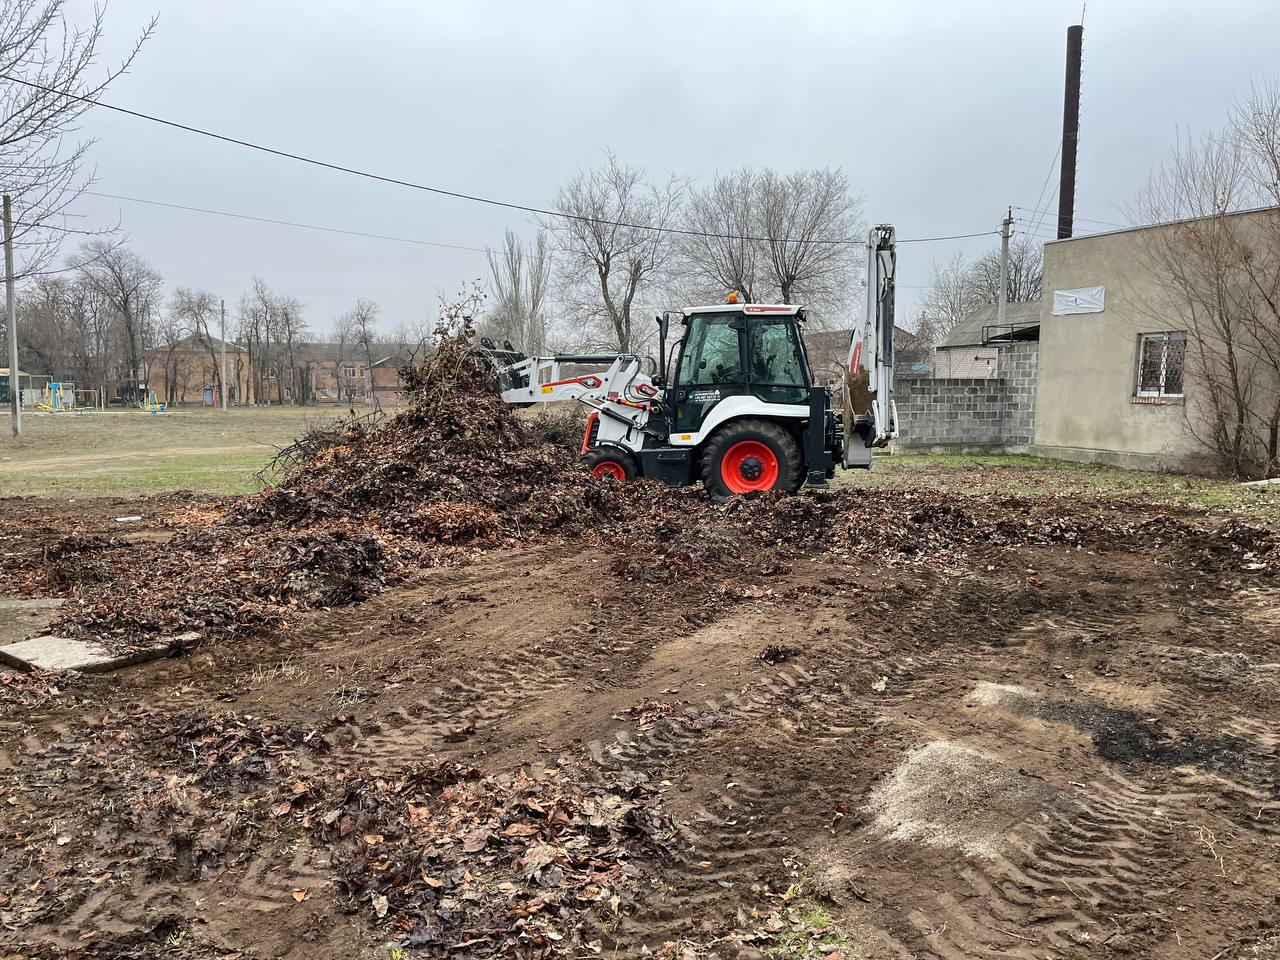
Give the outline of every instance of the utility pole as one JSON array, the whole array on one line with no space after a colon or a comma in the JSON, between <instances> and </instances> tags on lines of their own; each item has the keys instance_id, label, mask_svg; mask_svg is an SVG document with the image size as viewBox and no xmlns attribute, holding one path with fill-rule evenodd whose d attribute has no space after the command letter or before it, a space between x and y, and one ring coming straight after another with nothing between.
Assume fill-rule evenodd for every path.
<instances>
[{"instance_id":1,"label":"utility pole","mask_svg":"<svg viewBox=\"0 0 1280 960\"><path fill-rule=\"evenodd\" d=\"M998 335L1003 335L1006 313L1010 232L1013 220L1010 206L1001 225L1001 243L1000 276L997 305L996 326Z\"/></svg>"},{"instance_id":2,"label":"utility pole","mask_svg":"<svg viewBox=\"0 0 1280 960\"><path fill-rule=\"evenodd\" d=\"M226 347L225 332L225 301L220 298L220 314L221 372L220 380L221 390L221 405L223 412L227 411L228 390L227 383Z\"/></svg>"},{"instance_id":3,"label":"utility pole","mask_svg":"<svg viewBox=\"0 0 1280 960\"><path fill-rule=\"evenodd\" d=\"M21 418L21 392L19 372L16 321L16 301L14 279L13 234L11 199L9 194L3 194L3 203L6 302L9 356L9 383L11 406L12 428L14 438L22 435Z\"/></svg>"}]
</instances>

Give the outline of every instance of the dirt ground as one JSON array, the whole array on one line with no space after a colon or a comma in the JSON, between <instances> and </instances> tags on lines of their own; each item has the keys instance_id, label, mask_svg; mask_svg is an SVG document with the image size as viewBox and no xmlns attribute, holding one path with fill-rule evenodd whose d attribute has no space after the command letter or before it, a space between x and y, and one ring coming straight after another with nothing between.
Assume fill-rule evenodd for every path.
<instances>
[{"instance_id":1,"label":"dirt ground","mask_svg":"<svg viewBox=\"0 0 1280 960\"><path fill-rule=\"evenodd\" d=\"M214 640L185 655L105 675L6 678L0 714L0 941L13 956L399 958L417 951L357 898L315 827L326 805L307 801L320 783L396 783L408 765L449 759L499 775L579 771L646 782L678 833L678 846L635 881L635 902L600 911L579 955L922 957L1280 957L1280 586L1245 563L1193 568L1158 538L1148 541L975 546L943 564L818 554L762 574L728 579L714 568L664 582L614 575L598 546L572 543L478 552L469 561L429 570L358 605L301 614L292 628L255 642ZM155 543L209 521L219 502L176 497L89 501L0 500L0 532L120 535L116 515L141 514L126 536ZM388 869L373 833L361 869ZM484 955L478 938L448 955Z\"/></svg>"}]
</instances>

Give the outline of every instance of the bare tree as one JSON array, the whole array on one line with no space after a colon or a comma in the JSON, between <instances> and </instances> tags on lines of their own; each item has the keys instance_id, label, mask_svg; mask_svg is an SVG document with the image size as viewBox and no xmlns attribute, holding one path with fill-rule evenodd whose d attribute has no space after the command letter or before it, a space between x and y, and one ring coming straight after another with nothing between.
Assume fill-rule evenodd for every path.
<instances>
[{"instance_id":1,"label":"bare tree","mask_svg":"<svg viewBox=\"0 0 1280 960\"><path fill-rule=\"evenodd\" d=\"M147 366L148 374L148 387L154 389L155 385L150 382L150 371L159 363L163 378L163 390L161 394L166 404L175 404L182 395L186 371L177 363L176 354L182 342L192 332L183 316L171 310L157 312Z\"/></svg>"},{"instance_id":2,"label":"bare tree","mask_svg":"<svg viewBox=\"0 0 1280 960\"><path fill-rule=\"evenodd\" d=\"M299 405L306 401L307 386L305 376L299 376L297 368L296 346L306 335L307 327L303 314L302 304L294 297L282 296L277 299L275 306L279 322L280 333L285 349L285 355L289 368L288 379L292 402Z\"/></svg>"},{"instance_id":3,"label":"bare tree","mask_svg":"<svg viewBox=\"0 0 1280 960\"><path fill-rule=\"evenodd\" d=\"M634 322L644 298L652 292L669 266L674 246L670 234L663 231L676 223L685 189L684 181L672 175L660 184L649 180L641 169L624 164L610 151L601 166L581 172L559 191L553 205L562 216L547 223L554 236L560 262L560 281L563 299L574 318L595 328L594 343L628 353L637 349L640 341Z\"/></svg>"},{"instance_id":4,"label":"bare tree","mask_svg":"<svg viewBox=\"0 0 1280 960\"><path fill-rule=\"evenodd\" d=\"M349 326L353 343L361 348L366 360L366 371L367 401L372 408L378 409L380 405L374 387L373 357L372 346L378 340L375 325L380 308L377 303L369 299L359 297L353 310L348 313L346 322Z\"/></svg>"},{"instance_id":5,"label":"bare tree","mask_svg":"<svg viewBox=\"0 0 1280 960\"><path fill-rule=\"evenodd\" d=\"M220 306L218 298L210 291L181 287L175 290L171 297L169 311L204 349L208 354L216 396L221 396L222 376L219 341L211 332L213 323L220 317Z\"/></svg>"},{"instance_id":6,"label":"bare tree","mask_svg":"<svg viewBox=\"0 0 1280 960\"><path fill-rule=\"evenodd\" d=\"M1158 319L1162 328L1179 325L1186 335L1185 374L1188 381L1186 411L1189 428L1216 457L1224 471L1240 477L1268 477L1280 474L1280 208L1280 83L1258 85L1235 106L1226 134L1179 143L1169 160L1153 174L1130 214L1139 222L1168 224L1144 233L1144 264L1161 282L1161 294L1140 304L1147 315ZM1254 213L1238 215L1242 211L1262 207Z\"/></svg>"},{"instance_id":7,"label":"bare tree","mask_svg":"<svg viewBox=\"0 0 1280 960\"><path fill-rule=\"evenodd\" d=\"M547 343L546 301L550 278L550 262L545 231L540 231L534 241L526 247L514 231L507 229L501 252L490 251L488 257L494 307L486 321L487 333L499 341L509 341L517 348L531 355L545 354Z\"/></svg>"},{"instance_id":8,"label":"bare tree","mask_svg":"<svg viewBox=\"0 0 1280 960\"><path fill-rule=\"evenodd\" d=\"M921 297L916 333L927 342L936 343L958 324L984 305L995 303L999 298L1001 252L997 247L973 261L967 261L961 253L945 263L933 262L929 286ZM1025 236L1010 244L1006 294L1008 302L1038 301L1042 294L1043 260L1043 245Z\"/></svg>"},{"instance_id":9,"label":"bare tree","mask_svg":"<svg viewBox=\"0 0 1280 960\"><path fill-rule=\"evenodd\" d=\"M854 269L865 254L860 199L852 194L845 174L837 169L800 170L785 176L767 168L758 171L748 167L716 178L708 188L691 193L686 220L687 233L680 242L685 294L699 300L717 300L731 290L747 301L802 302L816 309L815 317L834 314L857 297L851 286Z\"/></svg>"},{"instance_id":10,"label":"bare tree","mask_svg":"<svg viewBox=\"0 0 1280 960\"><path fill-rule=\"evenodd\" d=\"M756 238L764 229L760 221L758 176L752 168L747 167L727 175L717 176L708 188L691 192L686 214L686 228L694 234L683 237L680 246L683 279L693 300L715 300L729 292L737 293L747 303L770 298L764 291L766 283L762 275L762 245Z\"/></svg>"},{"instance_id":11,"label":"bare tree","mask_svg":"<svg viewBox=\"0 0 1280 960\"><path fill-rule=\"evenodd\" d=\"M847 295L852 269L862 254L861 199L851 193L846 175L837 168L796 171L784 177L766 168L761 174L759 187L762 225L765 238L765 273L785 304L803 301L819 306L840 303Z\"/></svg>"},{"instance_id":12,"label":"bare tree","mask_svg":"<svg viewBox=\"0 0 1280 960\"><path fill-rule=\"evenodd\" d=\"M337 316L332 323L331 341L335 348L333 359L333 376L336 388L339 392L339 399L350 402L352 398L352 386L343 375L343 368L347 359L346 352L349 344L354 343L355 333L352 313L348 312Z\"/></svg>"},{"instance_id":13,"label":"bare tree","mask_svg":"<svg viewBox=\"0 0 1280 960\"><path fill-rule=\"evenodd\" d=\"M101 238L86 242L82 247L78 276L94 290L117 314L123 334L128 373L125 379L129 385L130 401L138 402L140 379L144 376L142 365L151 341L152 328L159 312L157 303L163 280L149 264L132 251Z\"/></svg>"},{"instance_id":14,"label":"bare tree","mask_svg":"<svg viewBox=\"0 0 1280 960\"><path fill-rule=\"evenodd\" d=\"M92 78L105 25L106 6L95 7L87 25L69 25L66 11L70 0L0 0L0 140L0 166L5 172L4 189L13 196L17 211L15 233L23 275L38 273L51 261L67 233L95 233L70 226L69 206L93 180L85 161L91 142L74 142L80 117L117 77L127 70L157 25L153 17L119 64Z\"/></svg>"},{"instance_id":15,"label":"bare tree","mask_svg":"<svg viewBox=\"0 0 1280 960\"><path fill-rule=\"evenodd\" d=\"M970 266L960 253L945 263L933 262L929 285L921 297L920 312L916 333L927 342L935 343L985 302L971 279Z\"/></svg>"},{"instance_id":16,"label":"bare tree","mask_svg":"<svg viewBox=\"0 0 1280 960\"><path fill-rule=\"evenodd\" d=\"M1043 262L1043 243L1027 236L1021 236L1010 243L1006 284L1006 295L1008 302L1038 301L1042 294ZM1001 267L1001 257L999 248L994 248L968 266L968 275L979 303L996 303L999 295Z\"/></svg>"}]
</instances>

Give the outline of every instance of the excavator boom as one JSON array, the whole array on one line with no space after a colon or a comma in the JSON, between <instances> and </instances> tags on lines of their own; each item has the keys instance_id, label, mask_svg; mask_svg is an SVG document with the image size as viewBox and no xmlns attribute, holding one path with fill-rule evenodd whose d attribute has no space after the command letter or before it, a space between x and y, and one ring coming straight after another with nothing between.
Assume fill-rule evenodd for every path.
<instances>
[{"instance_id":1,"label":"excavator boom","mask_svg":"<svg viewBox=\"0 0 1280 960\"><path fill-rule=\"evenodd\" d=\"M864 315L851 340L846 379L843 419L845 436L844 467L867 467L871 465L873 448L885 446L898 435L896 405L892 397L896 254L895 231L891 225L879 225L869 231L867 246L867 268Z\"/></svg>"}]
</instances>

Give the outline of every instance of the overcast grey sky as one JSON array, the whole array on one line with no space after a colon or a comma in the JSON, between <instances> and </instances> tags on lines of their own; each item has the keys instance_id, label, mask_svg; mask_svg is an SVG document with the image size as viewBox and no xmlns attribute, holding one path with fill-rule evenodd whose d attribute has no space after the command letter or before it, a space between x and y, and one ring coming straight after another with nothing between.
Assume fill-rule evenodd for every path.
<instances>
[{"instance_id":1,"label":"overcast grey sky","mask_svg":"<svg viewBox=\"0 0 1280 960\"><path fill-rule=\"evenodd\" d=\"M152 12L160 12L159 32L105 99L116 104L330 161L456 190L535 205L547 205L559 185L610 147L629 163L706 180L745 163L778 168L841 165L864 196L867 221L895 223L901 238L995 230L1007 203L1034 209L1060 138L1066 26L1080 19L1080 0L1017 2L587 2L244 0L111 0L108 50L121 51ZM1221 127L1233 95L1275 68L1280 22L1275 0L1091 0L1086 14L1077 215L1122 222L1124 205L1183 130ZM524 215L347 177L97 109L86 118L101 192L478 248L499 242L505 226L532 233ZM91 220L121 219L136 249L174 286L215 290L232 307L255 273L306 304L309 323L319 334L360 295L381 302L384 328L435 314L437 297L486 274L483 254L339 236L87 197L78 206ZM903 314L908 312L933 259L982 253L986 239L900 247ZM1056 204L1056 163L1041 205Z\"/></svg>"}]
</instances>

